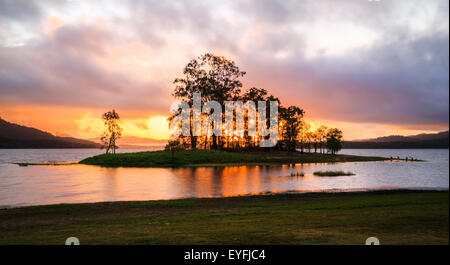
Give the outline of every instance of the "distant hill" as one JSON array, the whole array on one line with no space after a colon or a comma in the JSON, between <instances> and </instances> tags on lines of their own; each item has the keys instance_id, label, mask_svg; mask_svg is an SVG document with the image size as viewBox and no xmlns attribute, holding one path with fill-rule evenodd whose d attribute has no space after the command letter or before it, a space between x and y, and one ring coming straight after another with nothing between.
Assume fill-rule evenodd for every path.
<instances>
[{"instance_id":1,"label":"distant hill","mask_svg":"<svg viewBox=\"0 0 450 265\"><path fill-rule=\"evenodd\" d=\"M37 129L8 122L0 118L0 148L99 148L100 145L91 141L68 137L60 137Z\"/></svg>"},{"instance_id":2,"label":"distant hill","mask_svg":"<svg viewBox=\"0 0 450 265\"><path fill-rule=\"evenodd\" d=\"M352 141L345 141L343 144L343 148L385 148L449 148L449 131L438 132L440 133L430 134L422 134L410 136L405 136L395 135L382 137L371 139L360 140Z\"/></svg>"}]
</instances>

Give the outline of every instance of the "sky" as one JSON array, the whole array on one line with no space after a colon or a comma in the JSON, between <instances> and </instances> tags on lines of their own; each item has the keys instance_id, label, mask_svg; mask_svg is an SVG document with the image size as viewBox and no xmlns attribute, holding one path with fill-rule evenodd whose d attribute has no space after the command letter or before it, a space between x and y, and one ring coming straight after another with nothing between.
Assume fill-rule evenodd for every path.
<instances>
[{"instance_id":1,"label":"sky","mask_svg":"<svg viewBox=\"0 0 450 265\"><path fill-rule=\"evenodd\" d=\"M242 79L245 90L251 87L264 88L281 99L283 106L296 105L305 110L305 119L315 127L322 124L342 129L346 140L370 138L394 134L408 135L448 130L449 108L449 2L445 0L416 1L412 0L369 1L365 0L299 0L165 1L121 0L91 1L85 0L57 1L0 0L0 117L9 121L38 128L55 134L86 138L97 138L103 130L101 114L113 108L120 113L124 135L160 139L169 138L169 132L166 120L173 100L174 79L182 75L183 67L191 60L207 52L225 56L234 61L246 74Z\"/></svg>"}]
</instances>

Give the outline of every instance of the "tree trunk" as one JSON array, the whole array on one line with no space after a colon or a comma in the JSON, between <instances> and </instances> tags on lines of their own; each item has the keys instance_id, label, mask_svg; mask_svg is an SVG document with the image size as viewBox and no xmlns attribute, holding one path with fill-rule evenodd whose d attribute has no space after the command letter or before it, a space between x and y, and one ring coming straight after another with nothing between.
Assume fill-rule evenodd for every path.
<instances>
[{"instance_id":1,"label":"tree trunk","mask_svg":"<svg viewBox=\"0 0 450 265\"><path fill-rule=\"evenodd\" d=\"M191 139L191 149L194 150L196 149L197 141L197 137L192 135L192 133L190 137Z\"/></svg>"},{"instance_id":2,"label":"tree trunk","mask_svg":"<svg viewBox=\"0 0 450 265\"><path fill-rule=\"evenodd\" d=\"M212 149L218 149L217 138L217 136L215 135L213 135L213 140Z\"/></svg>"},{"instance_id":3,"label":"tree trunk","mask_svg":"<svg viewBox=\"0 0 450 265\"><path fill-rule=\"evenodd\" d=\"M111 148L111 146L112 138L109 138L108 146L106 152L106 154L108 154Z\"/></svg>"}]
</instances>

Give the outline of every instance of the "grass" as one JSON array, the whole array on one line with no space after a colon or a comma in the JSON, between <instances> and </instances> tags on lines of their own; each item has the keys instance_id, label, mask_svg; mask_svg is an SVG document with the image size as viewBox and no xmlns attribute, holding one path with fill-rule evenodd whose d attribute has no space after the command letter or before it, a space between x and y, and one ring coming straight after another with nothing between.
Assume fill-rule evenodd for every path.
<instances>
[{"instance_id":1,"label":"grass","mask_svg":"<svg viewBox=\"0 0 450 265\"><path fill-rule=\"evenodd\" d=\"M337 171L317 171L313 173L313 174L317 176L350 176L355 175L355 174L351 172Z\"/></svg>"},{"instance_id":2,"label":"grass","mask_svg":"<svg viewBox=\"0 0 450 265\"><path fill-rule=\"evenodd\" d=\"M374 236L378 238L381 244L449 244L449 200L448 191L378 191L329 194L318 193L300 194L286 194L240 197L137 202L114 202L83 204L66 204L28 207L0 210L0 244L52 244L63 245L67 237L77 237L82 245L89 244L351 244L362 245L368 237Z\"/></svg>"},{"instance_id":3,"label":"grass","mask_svg":"<svg viewBox=\"0 0 450 265\"><path fill-rule=\"evenodd\" d=\"M255 165L283 164L302 163L318 163L341 162L381 161L390 160L390 158L367 156L321 154L317 153L311 154L296 152L283 152L279 151L269 152L232 152L208 150L185 150L176 153L173 160L169 151L159 151L112 154L103 154L87 158L79 162L80 164L96 165L108 167L182 167L205 166Z\"/></svg>"}]
</instances>

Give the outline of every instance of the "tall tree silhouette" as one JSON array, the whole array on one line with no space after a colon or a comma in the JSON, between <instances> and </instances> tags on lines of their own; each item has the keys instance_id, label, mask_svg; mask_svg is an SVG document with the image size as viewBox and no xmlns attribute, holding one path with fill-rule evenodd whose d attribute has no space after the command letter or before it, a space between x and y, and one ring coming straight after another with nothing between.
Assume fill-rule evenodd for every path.
<instances>
[{"instance_id":1,"label":"tall tree silhouette","mask_svg":"<svg viewBox=\"0 0 450 265\"><path fill-rule=\"evenodd\" d=\"M253 87L244 92L240 98L241 101L245 103L246 102L251 101L255 102L256 105L258 101L267 101L268 96L268 93L266 89ZM248 147L250 146L252 141L252 137L249 134L248 130L249 126L249 122L250 123L256 124L256 120L249 120L249 113L247 109L245 109L244 112L244 138ZM256 141L253 141L254 147L256 146ZM269 116L266 113L266 117L271 117Z\"/></svg>"},{"instance_id":2,"label":"tall tree silhouette","mask_svg":"<svg viewBox=\"0 0 450 265\"><path fill-rule=\"evenodd\" d=\"M304 113L303 110L298 107L294 106L290 106L286 108L283 107L279 108L280 118L282 123L280 129L282 138L286 143L288 151L295 151L297 140L302 124L302 118Z\"/></svg>"},{"instance_id":3,"label":"tall tree silhouette","mask_svg":"<svg viewBox=\"0 0 450 265\"><path fill-rule=\"evenodd\" d=\"M113 109L114 110L106 112L102 116L106 129L102 135L101 138L102 145L102 149L105 148L106 150L106 154L111 153L115 154L116 150L118 147L116 144L117 139L119 139L122 135L122 129L118 124L118 122L120 118L118 113Z\"/></svg>"},{"instance_id":4,"label":"tall tree silhouette","mask_svg":"<svg viewBox=\"0 0 450 265\"><path fill-rule=\"evenodd\" d=\"M323 125L316 129L315 133L316 139L317 139L320 151L321 154L322 152L323 154L325 145L327 138L327 127Z\"/></svg>"},{"instance_id":5,"label":"tall tree silhouette","mask_svg":"<svg viewBox=\"0 0 450 265\"><path fill-rule=\"evenodd\" d=\"M329 130L328 129L327 138L327 147L331 152L333 155L337 153L338 151L342 149L342 145L343 135L342 131L336 128L334 128Z\"/></svg>"},{"instance_id":6,"label":"tall tree silhouette","mask_svg":"<svg viewBox=\"0 0 450 265\"><path fill-rule=\"evenodd\" d=\"M300 128L297 136L298 138L301 153L304 153L304 150L309 140L309 136L310 124L302 120L299 126L300 126Z\"/></svg>"},{"instance_id":7,"label":"tall tree silhouette","mask_svg":"<svg viewBox=\"0 0 450 265\"><path fill-rule=\"evenodd\" d=\"M199 92L202 94L202 104L209 100L214 100L218 102L224 107L224 102L238 99L242 82L238 79L246 74L236 66L234 62L222 56L218 56L210 53L207 53L195 59L191 60L183 69L183 76L174 80L176 87L173 96L189 103L192 108L193 102L193 94ZM191 125L191 145L192 149L196 149L197 137L193 136ZM213 148L218 148L217 136L213 136Z\"/></svg>"}]
</instances>

